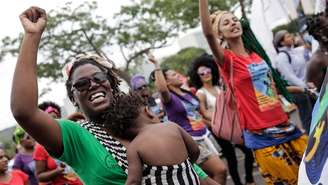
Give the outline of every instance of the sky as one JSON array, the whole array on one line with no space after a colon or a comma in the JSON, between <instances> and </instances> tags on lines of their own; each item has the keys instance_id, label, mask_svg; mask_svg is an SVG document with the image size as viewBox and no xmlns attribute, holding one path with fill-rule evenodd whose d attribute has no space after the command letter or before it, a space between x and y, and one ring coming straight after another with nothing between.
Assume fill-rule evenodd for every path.
<instances>
[{"instance_id":1,"label":"sky","mask_svg":"<svg viewBox=\"0 0 328 185\"><path fill-rule=\"evenodd\" d=\"M47 11L64 6L68 0L46 0L11 0L6 2L3 6L0 6L1 27L0 32L0 39L6 36L17 36L23 29L18 18L19 14L29 7L32 6L39 6ZM10 57L6 57L4 61L0 63L0 83L1 87L0 100L1 104L0 109L0 130L16 124L15 120L12 116L10 109L10 102L11 84L14 70L16 62L16 58ZM132 1L128 0L97 0L98 4L98 9L96 14L104 17L111 18L113 14L120 10L120 6L129 4ZM49 93L42 97L39 101L40 102L47 100L52 100L61 105L63 105L63 100L66 96L66 91L65 87L63 83L56 84L50 84L53 90ZM177 51L177 46L174 46L175 49L169 48L164 49L161 51L154 52L155 56L163 57L162 53L168 54L172 54ZM49 81L45 80L39 80L39 90L49 85ZM122 56L115 54L113 55L108 55L115 61L122 61ZM75 5L83 3L86 0L74 0L72 5ZM122 65L122 63L118 63L117 66ZM117 51L112 53L118 53Z\"/></svg>"}]
</instances>

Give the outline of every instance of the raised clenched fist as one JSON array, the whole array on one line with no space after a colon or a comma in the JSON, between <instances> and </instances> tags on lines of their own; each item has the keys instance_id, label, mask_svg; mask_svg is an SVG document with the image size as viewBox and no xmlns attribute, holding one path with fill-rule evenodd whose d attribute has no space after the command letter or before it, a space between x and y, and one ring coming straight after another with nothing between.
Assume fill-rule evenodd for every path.
<instances>
[{"instance_id":1,"label":"raised clenched fist","mask_svg":"<svg viewBox=\"0 0 328 185\"><path fill-rule=\"evenodd\" d=\"M46 26L47 18L45 10L42 9L38 7L30 7L30 8L26 10L19 16L20 18L20 20L26 33L38 33L42 34Z\"/></svg>"}]
</instances>

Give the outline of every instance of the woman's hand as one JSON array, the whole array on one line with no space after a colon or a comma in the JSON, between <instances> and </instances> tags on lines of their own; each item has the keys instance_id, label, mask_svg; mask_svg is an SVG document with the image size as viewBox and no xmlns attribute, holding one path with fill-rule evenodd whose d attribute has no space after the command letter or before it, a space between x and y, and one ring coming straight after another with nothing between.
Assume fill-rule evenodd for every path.
<instances>
[{"instance_id":1,"label":"woman's hand","mask_svg":"<svg viewBox=\"0 0 328 185\"><path fill-rule=\"evenodd\" d=\"M34 34L34 33L38 34L42 34L46 26L47 18L45 10L42 9L38 7L30 7L30 8L24 11L19 17L22 25L25 31L25 33L30 33Z\"/></svg>"},{"instance_id":2,"label":"woman's hand","mask_svg":"<svg viewBox=\"0 0 328 185\"><path fill-rule=\"evenodd\" d=\"M148 60L152 63L154 64L155 68L160 68L160 67L157 60L156 59L152 53L148 52L147 57L148 55Z\"/></svg>"},{"instance_id":3,"label":"woman's hand","mask_svg":"<svg viewBox=\"0 0 328 185\"><path fill-rule=\"evenodd\" d=\"M16 120L22 127L27 132L39 143L45 147L51 153L56 156L61 156L63 150L61 130L57 121L52 118L49 114L42 111L38 108L38 97L37 64L37 59L39 44L41 40L41 36L46 26L47 19L46 17L46 13L43 9L36 7L31 7L22 13L19 17L25 32L25 34L21 43L20 51L18 57L12 83L11 98L11 110L13 115Z\"/></svg>"}]
</instances>

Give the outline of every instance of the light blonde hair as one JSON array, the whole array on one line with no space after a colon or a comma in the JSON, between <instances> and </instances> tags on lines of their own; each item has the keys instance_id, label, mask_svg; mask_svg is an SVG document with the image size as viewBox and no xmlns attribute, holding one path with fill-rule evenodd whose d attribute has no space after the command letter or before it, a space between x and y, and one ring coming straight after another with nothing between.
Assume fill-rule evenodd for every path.
<instances>
[{"instance_id":1,"label":"light blonde hair","mask_svg":"<svg viewBox=\"0 0 328 185\"><path fill-rule=\"evenodd\" d=\"M220 34L219 27L220 22L223 15L225 14L229 14L231 12L225 11L223 11L219 10L211 14L209 18L210 18L211 23L213 31L216 37L219 39Z\"/></svg>"}]
</instances>

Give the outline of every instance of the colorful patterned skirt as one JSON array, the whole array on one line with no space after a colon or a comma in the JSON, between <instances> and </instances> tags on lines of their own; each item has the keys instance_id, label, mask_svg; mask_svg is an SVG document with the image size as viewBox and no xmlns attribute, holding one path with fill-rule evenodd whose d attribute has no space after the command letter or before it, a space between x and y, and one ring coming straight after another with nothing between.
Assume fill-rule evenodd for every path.
<instances>
[{"instance_id":1,"label":"colorful patterned skirt","mask_svg":"<svg viewBox=\"0 0 328 185\"><path fill-rule=\"evenodd\" d=\"M303 154L306 148L307 142L307 135L303 135L298 138L285 143L274 146L266 147L261 149L253 150L254 157L259 167L260 172L264 178L267 185L296 185L298 180L298 172L299 166L301 162Z\"/></svg>"}]
</instances>

